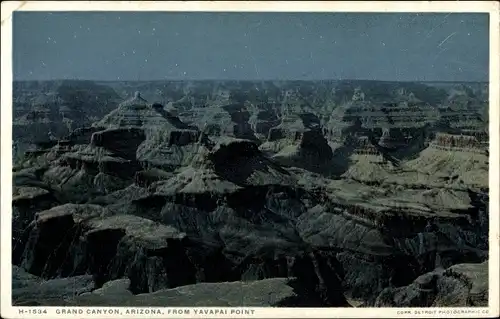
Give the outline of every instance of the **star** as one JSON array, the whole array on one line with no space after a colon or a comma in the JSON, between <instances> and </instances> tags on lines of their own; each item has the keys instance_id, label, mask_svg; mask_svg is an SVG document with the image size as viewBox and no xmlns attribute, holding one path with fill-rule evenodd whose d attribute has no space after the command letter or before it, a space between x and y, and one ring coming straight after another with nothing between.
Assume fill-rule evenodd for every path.
<instances>
[{"instance_id":1,"label":"star","mask_svg":"<svg viewBox=\"0 0 500 319\"><path fill-rule=\"evenodd\" d=\"M156 30L156 28L153 28L152 31L155 32Z\"/></svg>"},{"instance_id":2,"label":"star","mask_svg":"<svg viewBox=\"0 0 500 319\"><path fill-rule=\"evenodd\" d=\"M184 70L183 75L186 75L188 73L185 71Z\"/></svg>"},{"instance_id":3,"label":"star","mask_svg":"<svg viewBox=\"0 0 500 319\"><path fill-rule=\"evenodd\" d=\"M178 67L178 63L175 63L175 66Z\"/></svg>"},{"instance_id":4,"label":"star","mask_svg":"<svg viewBox=\"0 0 500 319\"><path fill-rule=\"evenodd\" d=\"M141 32L142 31L138 30L138 33L141 34Z\"/></svg>"},{"instance_id":5,"label":"star","mask_svg":"<svg viewBox=\"0 0 500 319\"><path fill-rule=\"evenodd\" d=\"M223 71L226 72L226 69L224 67Z\"/></svg>"},{"instance_id":6,"label":"star","mask_svg":"<svg viewBox=\"0 0 500 319\"><path fill-rule=\"evenodd\" d=\"M145 59L146 64L148 61L148 59Z\"/></svg>"}]
</instances>

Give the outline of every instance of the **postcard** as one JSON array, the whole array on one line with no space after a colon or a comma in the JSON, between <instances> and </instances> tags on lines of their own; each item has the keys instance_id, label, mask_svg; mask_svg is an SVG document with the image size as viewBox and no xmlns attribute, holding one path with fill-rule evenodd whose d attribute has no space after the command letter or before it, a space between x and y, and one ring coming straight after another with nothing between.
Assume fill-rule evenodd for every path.
<instances>
[{"instance_id":1,"label":"postcard","mask_svg":"<svg viewBox=\"0 0 500 319\"><path fill-rule=\"evenodd\" d=\"M7 318L168 318L499 317L499 3L495 2L227 1L88 1L2 2L1 109L1 316Z\"/></svg>"}]
</instances>

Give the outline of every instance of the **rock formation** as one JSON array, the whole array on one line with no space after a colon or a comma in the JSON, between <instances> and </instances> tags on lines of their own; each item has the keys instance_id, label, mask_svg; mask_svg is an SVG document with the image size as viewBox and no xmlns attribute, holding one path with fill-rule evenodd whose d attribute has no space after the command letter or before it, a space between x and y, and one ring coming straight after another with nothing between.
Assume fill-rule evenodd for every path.
<instances>
[{"instance_id":1,"label":"rock formation","mask_svg":"<svg viewBox=\"0 0 500 319\"><path fill-rule=\"evenodd\" d=\"M483 114L484 101L467 91L467 100L452 94L453 88L438 88L421 84L360 81L288 82L271 81L255 82L202 81L196 82L107 83L107 89L132 98L105 110L101 106L75 129L56 129L63 124L29 104L32 99L53 88L48 84L20 84L15 115L27 127L39 125L22 121L27 117L39 114L57 138L43 140L16 161L13 170L13 301L16 305L155 306L173 305L294 307L299 306L453 306L484 305L487 298L486 268L488 257L488 130L483 118L475 119L475 113ZM97 102L87 93L85 108Z\"/></svg>"},{"instance_id":2,"label":"rock formation","mask_svg":"<svg viewBox=\"0 0 500 319\"><path fill-rule=\"evenodd\" d=\"M411 284L407 286L396 288L387 288L380 294L375 302L375 306L380 307L389 307L393 306L406 307L487 307L488 303L488 261L480 264L461 264L455 265L445 270L441 269L420 276Z\"/></svg>"}]
</instances>

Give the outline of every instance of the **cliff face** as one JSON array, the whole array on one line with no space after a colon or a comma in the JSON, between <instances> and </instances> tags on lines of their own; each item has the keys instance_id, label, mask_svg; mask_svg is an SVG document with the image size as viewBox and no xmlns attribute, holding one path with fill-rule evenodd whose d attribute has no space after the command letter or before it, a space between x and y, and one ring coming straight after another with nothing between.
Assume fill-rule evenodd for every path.
<instances>
[{"instance_id":1,"label":"cliff face","mask_svg":"<svg viewBox=\"0 0 500 319\"><path fill-rule=\"evenodd\" d=\"M319 117L311 113L301 113L292 115L291 114L283 116L280 124L270 129L266 141L260 145L259 149L282 165L303 168L317 172L329 172L333 157L333 152L321 130Z\"/></svg>"},{"instance_id":2,"label":"cliff face","mask_svg":"<svg viewBox=\"0 0 500 319\"><path fill-rule=\"evenodd\" d=\"M404 147L408 143L411 138L411 131L422 127L439 119L439 114L437 110L429 105L418 102L386 102L376 103L368 101L352 101L345 104L334 110L329 121L326 126L327 131L332 140L342 142L349 135L353 128L369 130L374 133L377 138L390 139L396 144L390 146L390 148Z\"/></svg>"},{"instance_id":3,"label":"cliff face","mask_svg":"<svg viewBox=\"0 0 500 319\"><path fill-rule=\"evenodd\" d=\"M435 138L430 144L429 147L423 150L416 159L409 161L404 165L421 173L437 176L443 179L447 179L449 184L461 185L457 187L468 187L478 189L488 189L488 152L487 147L484 142L482 143L474 136L448 134L438 133Z\"/></svg>"},{"instance_id":4,"label":"cliff face","mask_svg":"<svg viewBox=\"0 0 500 319\"><path fill-rule=\"evenodd\" d=\"M267 104L259 104L255 105L251 104L250 105L253 109L252 115L250 117L248 121L252 128L255 133L264 137L268 136L270 130L274 127L280 124L280 119L277 110L279 109L279 105L266 103Z\"/></svg>"},{"instance_id":5,"label":"cliff face","mask_svg":"<svg viewBox=\"0 0 500 319\"><path fill-rule=\"evenodd\" d=\"M448 150L468 151L473 152L485 153L486 149L485 144L481 143L479 138L473 135L454 135L450 134L438 133L436 136L435 140L431 145L437 149Z\"/></svg>"},{"instance_id":6,"label":"cliff face","mask_svg":"<svg viewBox=\"0 0 500 319\"><path fill-rule=\"evenodd\" d=\"M230 101L226 101L224 102L214 102L208 107L197 109L192 112L190 118L190 122L206 134L210 136L226 136L245 139L257 140L255 126L251 124L251 114L245 104L237 103L230 103Z\"/></svg>"},{"instance_id":7,"label":"cliff face","mask_svg":"<svg viewBox=\"0 0 500 319\"><path fill-rule=\"evenodd\" d=\"M402 148L407 146L407 140L408 138L402 129L396 128L397 129L391 128L384 128L382 131L382 135L379 141L379 145L385 148L390 149L397 149Z\"/></svg>"},{"instance_id":8,"label":"cliff face","mask_svg":"<svg viewBox=\"0 0 500 319\"><path fill-rule=\"evenodd\" d=\"M277 146L278 148L272 157L276 161L282 165L289 166L300 167L317 172L328 171L332 163L333 153L325 138L323 136L319 130L310 130L302 132L295 132L293 137L289 132L284 139L279 139L272 142L263 144L260 148L264 151ZM283 148L279 147L283 144Z\"/></svg>"},{"instance_id":9,"label":"cliff face","mask_svg":"<svg viewBox=\"0 0 500 319\"><path fill-rule=\"evenodd\" d=\"M135 159L137 149L141 143L145 140L144 130L132 128L127 128L125 129L110 129L93 133L91 137L90 144L91 146L102 147L126 159Z\"/></svg>"}]
</instances>

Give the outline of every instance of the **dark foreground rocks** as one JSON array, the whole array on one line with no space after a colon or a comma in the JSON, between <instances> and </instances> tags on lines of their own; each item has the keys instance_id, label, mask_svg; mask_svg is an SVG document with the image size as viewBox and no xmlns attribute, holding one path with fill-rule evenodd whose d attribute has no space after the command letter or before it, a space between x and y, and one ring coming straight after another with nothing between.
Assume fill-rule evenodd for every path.
<instances>
[{"instance_id":1,"label":"dark foreground rocks","mask_svg":"<svg viewBox=\"0 0 500 319\"><path fill-rule=\"evenodd\" d=\"M89 275L85 275L47 280L41 278L30 274L17 266L13 266L12 271L12 299L13 305L20 306L34 306L54 304L58 304L66 298L73 298L86 292L90 292L96 288L93 278Z\"/></svg>"},{"instance_id":2,"label":"dark foreground rocks","mask_svg":"<svg viewBox=\"0 0 500 319\"><path fill-rule=\"evenodd\" d=\"M131 281L127 278L107 282L98 290L90 275L46 280L26 273L17 267L13 267L13 304L17 306L134 306L174 307L178 306L207 307L213 306L226 307L318 307L325 306L319 296L304 289L295 278L279 278L242 282L201 283L192 285L187 285L172 289L164 289L153 292L134 295L130 290Z\"/></svg>"},{"instance_id":3,"label":"dark foreground rocks","mask_svg":"<svg viewBox=\"0 0 500 319\"><path fill-rule=\"evenodd\" d=\"M436 270L418 277L413 283L407 286L396 288L386 288L378 297L375 303L376 307L471 307L475 306L480 307L488 307L488 262L477 264L457 264L447 269Z\"/></svg>"}]
</instances>

